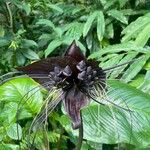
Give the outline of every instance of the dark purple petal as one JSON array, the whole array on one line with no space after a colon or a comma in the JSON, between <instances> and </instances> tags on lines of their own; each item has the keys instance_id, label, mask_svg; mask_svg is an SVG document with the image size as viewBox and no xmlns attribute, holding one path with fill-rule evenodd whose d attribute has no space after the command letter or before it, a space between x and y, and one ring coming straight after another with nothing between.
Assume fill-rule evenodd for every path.
<instances>
[{"instance_id":1,"label":"dark purple petal","mask_svg":"<svg viewBox=\"0 0 150 150\"><path fill-rule=\"evenodd\" d=\"M79 62L86 59L80 49L76 44L74 40L67 50L65 54L65 56L69 56L73 58L78 62Z\"/></svg>"},{"instance_id":2,"label":"dark purple petal","mask_svg":"<svg viewBox=\"0 0 150 150\"><path fill-rule=\"evenodd\" d=\"M57 69L56 71L56 67L64 68L69 64L70 68L73 70L75 70L76 61L73 58L65 56L63 57L53 57L45 59L43 59L39 61L33 63L24 67L15 68L20 71L21 71L26 74L32 77L32 74L35 75L46 77L45 80L49 76L50 72L54 72L54 70L56 74L58 70L58 68ZM43 83L44 79L44 78L41 79L42 81L40 82L40 79L39 77L36 81L40 83L42 83ZM61 75L61 71L58 73L58 77L60 72ZM34 76L33 79L35 79ZM55 71L54 69L55 67Z\"/></svg>"},{"instance_id":3,"label":"dark purple petal","mask_svg":"<svg viewBox=\"0 0 150 150\"><path fill-rule=\"evenodd\" d=\"M76 88L74 87L72 88L68 91L65 93L64 98L64 106L66 111L70 117L72 121L72 125L73 129L78 129L80 127L81 123L81 119L80 112L81 108L82 108L87 105L89 101L85 95L86 94L84 94Z\"/></svg>"},{"instance_id":4,"label":"dark purple petal","mask_svg":"<svg viewBox=\"0 0 150 150\"><path fill-rule=\"evenodd\" d=\"M63 72L64 75L67 76L71 76L72 72L71 68L67 65L64 69Z\"/></svg>"}]
</instances>

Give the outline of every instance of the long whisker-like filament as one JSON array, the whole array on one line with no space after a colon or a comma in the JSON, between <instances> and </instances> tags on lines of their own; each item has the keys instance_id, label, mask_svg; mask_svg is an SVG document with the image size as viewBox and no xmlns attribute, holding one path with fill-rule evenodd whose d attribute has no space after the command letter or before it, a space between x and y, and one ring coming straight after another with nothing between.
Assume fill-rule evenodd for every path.
<instances>
[{"instance_id":1,"label":"long whisker-like filament","mask_svg":"<svg viewBox=\"0 0 150 150\"><path fill-rule=\"evenodd\" d=\"M33 88L25 94L19 102L17 108L16 117L17 122L19 119L20 110L21 110L25 103L27 103L27 102L33 95L44 87L46 88L46 87L51 85L51 82L47 82L45 83L41 86L42 85L39 85ZM19 134L18 123L17 125L17 133L18 139L20 139ZM30 94L32 95L28 96L30 92L34 92L32 93ZM24 100L27 96L27 98L24 102ZM23 100L23 104L22 102Z\"/></svg>"},{"instance_id":2,"label":"long whisker-like filament","mask_svg":"<svg viewBox=\"0 0 150 150\"><path fill-rule=\"evenodd\" d=\"M119 132L117 126L118 126L118 122L115 114L111 105L108 105L109 108L111 112L113 118L115 122L115 129L117 133L118 139L119 142ZM106 92L106 91L102 85L100 83L99 85L103 92L106 97L107 100L108 98ZM104 83L103 82L103 84L104 84Z\"/></svg>"},{"instance_id":3,"label":"long whisker-like filament","mask_svg":"<svg viewBox=\"0 0 150 150\"><path fill-rule=\"evenodd\" d=\"M102 71L107 72L113 69L115 69L122 66L127 65L136 61L140 59L134 59L132 60L118 65L112 66L114 67L107 68Z\"/></svg>"},{"instance_id":4,"label":"long whisker-like filament","mask_svg":"<svg viewBox=\"0 0 150 150\"><path fill-rule=\"evenodd\" d=\"M139 118L135 115L135 111L131 111L128 106L126 102L124 100L123 103L125 103L126 106L129 111L125 111L125 112L129 112L130 118L130 128L131 126L130 130L131 129L130 133L129 144L131 141L132 132L133 128L131 127L133 127L133 119L134 119L137 119L135 121L138 123L134 124L134 127L138 128L141 127L139 120ZM120 105L115 106L117 107ZM110 85L109 88L111 88ZM108 99L105 100L108 101ZM126 117L125 119L127 120ZM133 118L132 120L132 116ZM114 102L113 101L113 103L114 103ZM124 110L124 109L123 108L123 110ZM137 125L138 125L138 126L137 127Z\"/></svg>"},{"instance_id":5,"label":"long whisker-like filament","mask_svg":"<svg viewBox=\"0 0 150 150\"><path fill-rule=\"evenodd\" d=\"M8 81L19 78L28 77L27 75L19 75L19 76L7 78L6 79L2 79L0 82L0 85Z\"/></svg>"},{"instance_id":6,"label":"long whisker-like filament","mask_svg":"<svg viewBox=\"0 0 150 150\"><path fill-rule=\"evenodd\" d=\"M101 84L98 85L101 87L102 90L103 90L105 97L105 100L114 105L115 104L116 107L118 107L118 105L113 102L113 103L110 101L108 99L110 98L108 98L106 92L105 92L106 91ZM131 133L132 133L132 114L131 114L131 111L128 106L127 107L126 111L128 111L130 113L130 119L131 119ZM96 94L97 97L101 97L101 93L100 96L98 96L99 95L99 92L97 90L95 90L95 92L94 93ZM116 117L113 114L114 114L111 108L110 109L111 110L112 114L114 116L113 118L116 120L117 120ZM96 102L100 103L101 104L102 102L100 102L96 100ZM101 82L102 84L106 84L104 82ZM129 140L131 142L131 136L130 136L130 140ZM118 138L119 138L119 134L118 134ZM125 105L128 105L125 103ZM95 88L96 89L96 88ZM96 94L97 93L97 94ZM94 96L95 97L95 96ZM95 101L95 100L94 100ZM108 106L109 106L109 105ZM121 108L122 109L122 108Z\"/></svg>"},{"instance_id":7,"label":"long whisker-like filament","mask_svg":"<svg viewBox=\"0 0 150 150\"><path fill-rule=\"evenodd\" d=\"M49 93L49 94L46 99L45 102L44 107L46 108L41 107L44 109L39 113L37 115L32 122L31 126L30 127L28 135L29 135L29 139L28 139L30 142L30 136L32 131L35 126L36 128L35 134L37 131L37 130L45 120L46 120L50 113L51 113L61 100L61 97L63 93L60 91L56 89L52 89ZM32 145L34 144L34 139L36 138L33 138L31 146Z\"/></svg>"}]
</instances>

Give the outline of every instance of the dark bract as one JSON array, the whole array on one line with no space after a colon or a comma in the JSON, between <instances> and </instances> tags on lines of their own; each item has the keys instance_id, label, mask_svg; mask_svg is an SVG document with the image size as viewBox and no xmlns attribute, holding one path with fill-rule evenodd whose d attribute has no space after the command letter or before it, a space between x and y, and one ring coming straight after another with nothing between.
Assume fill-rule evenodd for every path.
<instances>
[{"instance_id":1,"label":"dark bract","mask_svg":"<svg viewBox=\"0 0 150 150\"><path fill-rule=\"evenodd\" d=\"M73 129L76 129L80 127L81 123L81 119L80 112L81 108L87 105L91 98L92 97L90 93L92 93L93 87L94 89L96 84L100 88L98 89L102 91L105 87L105 82L106 76L103 70L98 66L98 62L91 60L87 60L82 53L77 45L73 42L66 52L64 56L65 57L54 57L46 59L41 60L25 67L19 68L17 69L21 71L22 71L30 76L34 79L34 74L38 74L39 76L38 80L36 79L37 82L42 83L44 82L44 78L39 78L45 76L45 81L49 80L48 81L51 85L51 87L55 87L62 90L63 92L64 93L60 96L64 104L65 109L72 121L73 127Z\"/></svg>"}]
</instances>

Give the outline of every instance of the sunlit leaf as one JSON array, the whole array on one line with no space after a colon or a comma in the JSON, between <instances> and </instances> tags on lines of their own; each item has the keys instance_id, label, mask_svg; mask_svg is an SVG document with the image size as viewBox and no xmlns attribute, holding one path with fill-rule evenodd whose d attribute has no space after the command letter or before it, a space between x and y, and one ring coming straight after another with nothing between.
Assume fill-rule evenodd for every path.
<instances>
[{"instance_id":1,"label":"sunlit leaf","mask_svg":"<svg viewBox=\"0 0 150 150\"><path fill-rule=\"evenodd\" d=\"M105 30L105 24L104 15L102 11L101 10L98 14L97 12L97 35L100 42L103 38L103 37Z\"/></svg>"},{"instance_id":2,"label":"sunlit leaf","mask_svg":"<svg viewBox=\"0 0 150 150\"><path fill-rule=\"evenodd\" d=\"M122 31L122 35L123 33L124 35L122 39L122 42L126 42L130 40L130 39L134 37L135 38L138 33L142 30L143 30L143 27L144 29L146 25L150 23L150 17L148 16L149 14L149 13L144 16L138 18L133 22L132 22Z\"/></svg>"},{"instance_id":3,"label":"sunlit leaf","mask_svg":"<svg viewBox=\"0 0 150 150\"><path fill-rule=\"evenodd\" d=\"M123 75L122 78L124 80L126 81L124 82L128 82L134 78L137 74L137 72L138 74L141 69L142 69L146 62L150 57L149 55L143 55L145 56L141 56L139 60L134 62L126 71Z\"/></svg>"},{"instance_id":4,"label":"sunlit leaf","mask_svg":"<svg viewBox=\"0 0 150 150\"><path fill-rule=\"evenodd\" d=\"M111 16L116 19L125 24L128 24L128 20L127 19L123 14L123 13L117 10L110 10L109 12L108 10L108 15Z\"/></svg>"},{"instance_id":5,"label":"sunlit leaf","mask_svg":"<svg viewBox=\"0 0 150 150\"><path fill-rule=\"evenodd\" d=\"M87 20L84 26L83 33L84 38L88 33L91 28L94 21L97 16L97 11L96 11L90 15Z\"/></svg>"},{"instance_id":6,"label":"sunlit leaf","mask_svg":"<svg viewBox=\"0 0 150 150\"><path fill-rule=\"evenodd\" d=\"M148 24L147 24L143 30L139 33L135 41L136 44L140 46L144 46L148 41L150 37L150 23Z\"/></svg>"},{"instance_id":7,"label":"sunlit leaf","mask_svg":"<svg viewBox=\"0 0 150 150\"><path fill-rule=\"evenodd\" d=\"M18 136L20 140L22 137L22 129L20 125L18 123L18 126L15 122L15 124L11 125L7 131L7 135L12 139L18 140ZM18 131L18 132L17 133L17 131Z\"/></svg>"},{"instance_id":8,"label":"sunlit leaf","mask_svg":"<svg viewBox=\"0 0 150 150\"><path fill-rule=\"evenodd\" d=\"M26 77L27 78L17 78L13 80L11 80L7 82L0 86L0 101L3 102L1 101L9 102L13 102L18 103L22 101L21 105L23 103L25 108L31 113L37 113L41 107L42 102L43 98L43 96L39 88L37 83L31 79Z\"/></svg>"},{"instance_id":9,"label":"sunlit leaf","mask_svg":"<svg viewBox=\"0 0 150 150\"><path fill-rule=\"evenodd\" d=\"M145 48L137 46L137 45L132 42L126 42L128 43L124 43L118 44L110 45L107 47L103 49L102 49L99 51L93 53L88 57L92 59L93 58L97 58L103 55L103 54L110 53L114 53L126 51L125 52L131 51L129 52L133 51L147 54L150 54L150 52L149 48Z\"/></svg>"},{"instance_id":10,"label":"sunlit leaf","mask_svg":"<svg viewBox=\"0 0 150 150\"><path fill-rule=\"evenodd\" d=\"M31 59L32 60L38 60L39 58L39 56L33 51L29 49L25 50L22 50L22 54L27 58Z\"/></svg>"},{"instance_id":11,"label":"sunlit leaf","mask_svg":"<svg viewBox=\"0 0 150 150\"><path fill-rule=\"evenodd\" d=\"M62 41L58 39L54 40L51 42L50 43L45 51L45 55L46 57L50 54L55 50L55 48L59 47L62 43Z\"/></svg>"},{"instance_id":12,"label":"sunlit leaf","mask_svg":"<svg viewBox=\"0 0 150 150\"><path fill-rule=\"evenodd\" d=\"M150 129L149 125L150 117L149 119L150 109L150 95L142 92L126 84L121 83L116 81L109 81L109 85L110 87L108 93L108 100L113 102L119 106L126 108L128 107L125 105L128 105L129 109L134 111L134 114L132 111L131 113L111 104L106 103L106 105L91 104L87 109L86 107L83 111L84 131L84 139L99 143L104 143L111 144L123 142L128 143L135 145L139 147L148 146L149 144L150 136L149 138Z\"/></svg>"}]
</instances>

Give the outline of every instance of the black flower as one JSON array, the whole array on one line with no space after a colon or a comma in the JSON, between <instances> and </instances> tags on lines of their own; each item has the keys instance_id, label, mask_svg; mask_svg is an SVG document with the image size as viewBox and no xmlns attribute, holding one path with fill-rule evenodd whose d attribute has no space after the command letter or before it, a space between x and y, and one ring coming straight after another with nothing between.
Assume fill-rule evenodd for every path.
<instances>
[{"instance_id":1,"label":"black flower","mask_svg":"<svg viewBox=\"0 0 150 150\"><path fill-rule=\"evenodd\" d=\"M41 60L25 67L19 68L17 69L21 71L22 71L30 76L40 83L42 84L47 81L48 85L50 85L46 87L50 90L50 89L55 87L57 89L61 90L62 94L57 98L59 99L56 104L50 106L53 108L61 101L63 101L65 109L67 113L70 117L72 121L73 130L74 129L80 128L81 122L80 110L90 102L90 100L94 94L95 88L97 87L99 88L99 92L102 92L105 87L105 83L106 77L105 73L98 65L99 63L93 60L87 60L84 56L75 42L73 42L66 52L64 56L62 57L53 57ZM40 117L45 119L45 116ZM38 78L36 77L38 74ZM51 111L51 109L48 110Z\"/></svg>"}]
</instances>

